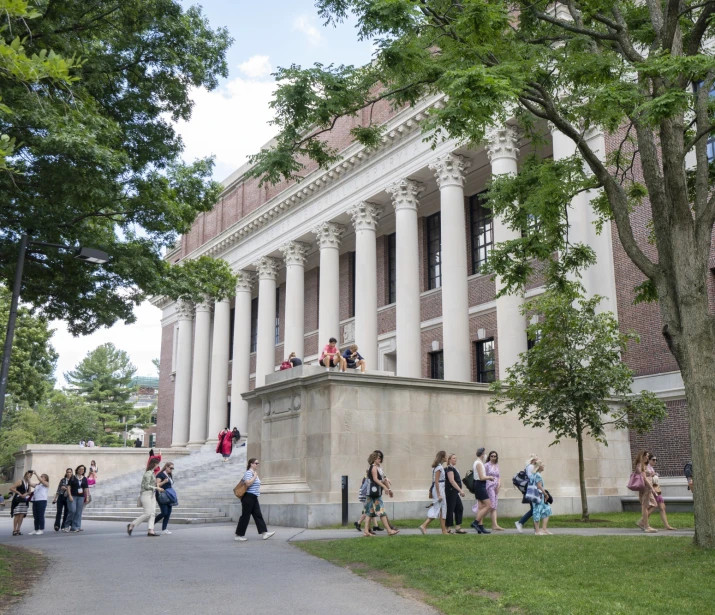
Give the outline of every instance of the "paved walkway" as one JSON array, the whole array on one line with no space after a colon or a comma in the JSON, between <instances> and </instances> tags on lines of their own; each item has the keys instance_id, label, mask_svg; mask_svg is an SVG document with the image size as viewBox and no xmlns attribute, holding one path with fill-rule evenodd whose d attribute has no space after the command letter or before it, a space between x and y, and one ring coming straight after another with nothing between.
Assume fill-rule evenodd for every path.
<instances>
[{"instance_id":1,"label":"paved walkway","mask_svg":"<svg viewBox=\"0 0 715 615\"><path fill-rule=\"evenodd\" d=\"M151 539L145 536L145 526L139 527L131 538L127 537L124 523L87 521L81 534L46 533L42 536L12 537L10 519L0 519L0 543L37 549L50 558L50 564L43 579L38 582L22 604L13 608L24 615L48 615L57 611L57 605L62 604L78 615L108 615L149 612L155 615L185 613L233 614L246 608L254 615L292 614L361 615L378 603L379 610L394 615L433 615L437 612L422 603L402 597L382 586L305 553L289 544L294 541L361 537L354 529L321 530L275 527L276 535L268 541L260 540L251 523L245 544L233 541L234 525L218 524L173 526L173 534ZM647 539L669 536L693 536L692 530L643 534L638 529L554 529L554 534L592 536L615 535L642 536ZM401 534L419 534L416 530L402 530ZM515 529L492 535L516 534ZM23 530L30 532L33 526L25 522Z\"/></svg>"}]
</instances>

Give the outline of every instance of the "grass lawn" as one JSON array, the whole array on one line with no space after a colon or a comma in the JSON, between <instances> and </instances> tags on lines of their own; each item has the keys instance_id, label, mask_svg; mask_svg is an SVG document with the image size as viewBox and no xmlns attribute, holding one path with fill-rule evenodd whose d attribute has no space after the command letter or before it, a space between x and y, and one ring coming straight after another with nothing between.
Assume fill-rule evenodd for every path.
<instances>
[{"instance_id":1,"label":"grass lawn","mask_svg":"<svg viewBox=\"0 0 715 615\"><path fill-rule=\"evenodd\" d=\"M19 548L0 545L0 613L13 613L13 607L17 600L21 598L24 593L44 570L46 566L46 560L41 554Z\"/></svg>"},{"instance_id":2,"label":"grass lawn","mask_svg":"<svg viewBox=\"0 0 715 615\"><path fill-rule=\"evenodd\" d=\"M601 537L505 535L496 540L470 533L466 536L403 536L392 538L321 541L293 543L299 548L401 591L405 591L432 605L447 615L493 615L505 613L590 615L635 614L707 614L713 612L715 554L694 548L690 538L605 536Z\"/></svg>"},{"instance_id":3,"label":"grass lawn","mask_svg":"<svg viewBox=\"0 0 715 615\"><path fill-rule=\"evenodd\" d=\"M636 513L630 512L626 513L598 513L592 514L589 523L583 523L578 515L553 515L549 522L549 528L624 528L633 529L640 515ZM668 519L670 524L678 529L694 529L694 513L668 513ZM415 528L425 520L421 519L412 519L394 520L394 525L399 528ZM519 517L499 517L499 525L507 529L514 529L514 523ZM660 529L664 527L659 515L655 512L649 519L653 528ZM465 515L463 525L467 529L473 519L472 515ZM430 527L433 531L439 528L438 521L433 521ZM490 528L490 521L487 517L484 523L485 527ZM330 525L328 529L337 529L343 526L339 525ZM530 521L527 529L534 529Z\"/></svg>"}]
</instances>

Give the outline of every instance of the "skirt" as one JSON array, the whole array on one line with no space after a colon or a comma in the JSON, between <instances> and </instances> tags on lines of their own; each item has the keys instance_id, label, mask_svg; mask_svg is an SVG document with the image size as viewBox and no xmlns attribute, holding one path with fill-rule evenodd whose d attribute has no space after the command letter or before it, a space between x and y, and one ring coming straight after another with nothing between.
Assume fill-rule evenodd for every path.
<instances>
[{"instance_id":1,"label":"skirt","mask_svg":"<svg viewBox=\"0 0 715 615\"><path fill-rule=\"evenodd\" d=\"M12 509L12 515L27 515L29 510L29 503L23 499L18 501Z\"/></svg>"},{"instance_id":2,"label":"skirt","mask_svg":"<svg viewBox=\"0 0 715 615\"><path fill-rule=\"evenodd\" d=\"M475 496L477 500L481 501L490 499L486 487L486 482L488 481L474 480L475 492Z\"/></svg>"}]
</instances>

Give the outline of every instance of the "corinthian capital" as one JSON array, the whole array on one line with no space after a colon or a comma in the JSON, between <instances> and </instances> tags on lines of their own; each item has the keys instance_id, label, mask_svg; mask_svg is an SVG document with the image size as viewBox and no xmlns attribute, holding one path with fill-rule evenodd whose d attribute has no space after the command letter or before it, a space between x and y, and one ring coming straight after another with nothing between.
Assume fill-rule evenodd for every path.
<instances>
[{"instance_id":1,"label":"corinthian capital","mask_svg":"<svg viewBox=\"0 0 715 615\"><path fill-rule=\"evenodd\" d=\"M246 292L251 293L255 282L255 273L248 271L242 270L237 272L236 292Z\"/></svg>"},{"instance_id":2,"label":"corinthian capital","mask_svg":"<svg viewBox=\"0 0 715 615\"><path fill-rule=\"evenodd\" d=\"M314 228L312 232L316 235L320 248L339 248L342 237L345 231L345 227L337 223L327 222L323 222Z\"/></svg>"},{"instance_id":3,"label":"corinthian capital","mask_svg":"<svg viewBox=\"0 0 715 615\"><path fill-rule=\"evenodd\" d=\"M519 151L518 145L518 135L516 130L510 126L504 125L489 128L486 133L487 143L487 152L490 162L492 162L497 159L505 158L516 159Z\"/></svg>"},{"instance_id":4,"label":"corinthian capital","mask_svg":"<svg viewBox=\"0 0 715 615\"><path fill-rule=\"evenodd\" d=\"M421 183L412 180L404 179L396 182L389 186L386 190L391 194L393 205L395 210L404 209L409 209L416 210L419 203L418 197L423 191L423 187Z\"/></svg>"},{"instance_id":5,"label":"corinthian capital","mask_svg":"<svg viewBox=\"0 0 715 615\"><path fill-rule=\"evenodd\" d=\"M194 313L194 306L189 302L181 300L177 302L176 307L177 318L180 320L189 320L193 319Z\"/></svg>"},{"instance_id":6,"label":"corinthian capital","mask_svg":"<svg viewBox=\"0 0 715 615\"><path fill-rule=\"evenodd\" d=\"M464 183L464 171L470 166L470 162L462 156L450 153L441 156L428 166L434 172L439 187L454 186L462 187Z\"/></svg>"},{"instance_id":7,"label":"corinthian capital","mask_svg":"<svg viewBox=\"0 0 715 615\"><path fill-rule=\"evenodd\" d=\"M304 266L306 261L307 253L310 247L310 245L306 243L297 241L291 241L281 246L280 249L288 266L295 265Z\"/></svg>"},{"instance_id":8,"label":"corinthian capital","mask_svg":"<svg viewBox=\"0 0 715 615\"><path fill-rule=\"evenodd\" d=\"M280 261L276 258L265 256L254 263L258 273L259 280L275 280L277 277L278 271L280 267Z\"/></svg>"},{"instance_id":9,"label":"corinthian capital","mask_svg":"<svg viewBox=\"0 0 715 615\"><path fill-rule=\"evenodd\" d=\"M359 202L347 211L351 217L354 226L356 230L375 230L379 216L382 210L379 206L368 202Z\"/></svg>"}]
</instances>

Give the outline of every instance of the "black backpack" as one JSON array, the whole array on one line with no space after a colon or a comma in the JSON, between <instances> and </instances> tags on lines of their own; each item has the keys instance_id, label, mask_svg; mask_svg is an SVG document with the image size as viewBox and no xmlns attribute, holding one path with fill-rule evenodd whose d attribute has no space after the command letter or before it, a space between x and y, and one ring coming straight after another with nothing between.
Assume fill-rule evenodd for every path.
<instances>
[{"instance_id":1,"label":"black backpack","mask_svg":"<svg viewBox=\"0 0 715 615\"><path fill-rule=\"evenodd\" d=\"M469 470L465 475L462 481L469 491L473 493L475 492L475 483L474 479L473 470Z\"/></svg>"},{"instance_id":2,"label":"black backpack","mask_svg":"<svg viewBox=\"0 0 715 615\"><path fill-rule=\"evenodd\" d=\"M515 474L512 480L513 485L523 494L525 494L529 483L529 479L527 474L526 469L524 469Z\"/></svg>"}]
</instances>

